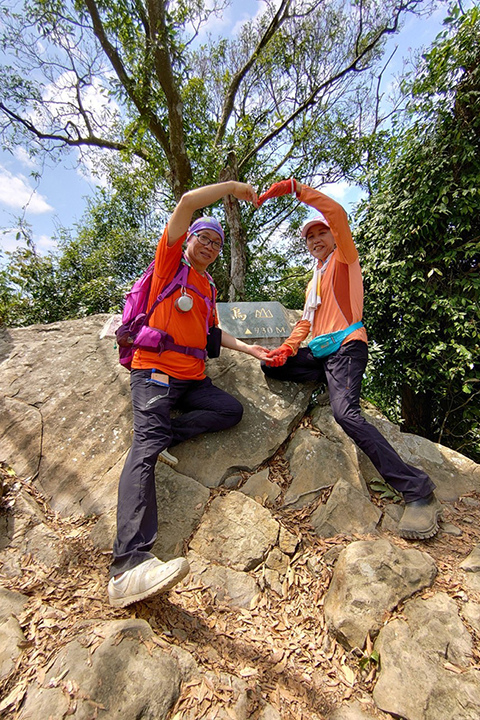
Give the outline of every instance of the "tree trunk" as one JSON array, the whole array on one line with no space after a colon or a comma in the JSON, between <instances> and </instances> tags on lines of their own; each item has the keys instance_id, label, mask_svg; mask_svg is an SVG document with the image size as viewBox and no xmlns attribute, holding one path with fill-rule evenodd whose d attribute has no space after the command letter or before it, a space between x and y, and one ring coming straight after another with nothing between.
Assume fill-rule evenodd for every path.
<instances>
[{"instance_id":1,"label":"tree trunk","mask_svg":"<svg viewBox=\"0 0 480 720\"><path fill-rule=\"evenodd\" d=\"M223 201L227 222L229 227L230 235L231 260L229 293L228 297L230 302L240 301L244 299L245 295L246 260L246 237L242 226L240 205L237 199L228 194ZM219 182L230 180L238 181L238 168L235 153L232 151L228 153L226 166L219 172Z\"/></svg>"}]
</instances>

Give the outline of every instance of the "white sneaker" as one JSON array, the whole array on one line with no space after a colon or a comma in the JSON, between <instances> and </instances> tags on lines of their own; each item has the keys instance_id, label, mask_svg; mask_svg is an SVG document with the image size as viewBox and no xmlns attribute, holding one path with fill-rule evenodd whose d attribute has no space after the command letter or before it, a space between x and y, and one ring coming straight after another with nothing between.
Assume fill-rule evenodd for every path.
<instances>
[{"instance_id":1,"label":"white sneaker","mask_svg":"<svg viewBox=\"0 0 480 720\"><path fill-rule=\"evenodd\" d=\"M175 467L178 463L178 458L177 458L172 455L165 449L159 454L158 459L160 461L172 467Z\"/></svg>"},{"instance_id":2,"label":"white sneaker","mask_svg":"<svg viewBox=\"0 0 480 720\"><path fill-rule=\"evenodd\" d=\"M117 579L111 578L108 585L109 604L114 607L124 607L138 601L142 600L159 593L168 591L186 576L190 570L188 562L184 557L169 560L165 563L156 558L152 558L125 572Z\"/></svg>"}]
</instances>

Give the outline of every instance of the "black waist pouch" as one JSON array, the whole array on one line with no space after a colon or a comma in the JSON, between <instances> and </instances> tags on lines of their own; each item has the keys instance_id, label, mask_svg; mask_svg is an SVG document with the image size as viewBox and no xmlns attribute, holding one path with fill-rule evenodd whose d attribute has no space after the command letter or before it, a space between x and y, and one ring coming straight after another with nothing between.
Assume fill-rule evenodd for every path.
<instances>
[{"instance_id":1,"label":"black waist pouch","mask_svg":"<svg viewBox=\"0 0 480 720\"><path fill-rule=\"evenodd\" d=\"M208 333L207 338L206 350L209 358L215 358L219 357L220 353L221 345L222 332L220 328L216 326L211 326Z\"/></svg>"}]
</instances>

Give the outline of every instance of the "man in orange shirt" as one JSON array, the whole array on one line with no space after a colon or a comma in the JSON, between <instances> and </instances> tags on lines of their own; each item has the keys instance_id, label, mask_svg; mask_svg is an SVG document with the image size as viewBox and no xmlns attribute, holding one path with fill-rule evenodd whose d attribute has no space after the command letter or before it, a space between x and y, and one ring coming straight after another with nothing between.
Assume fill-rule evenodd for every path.
<instances>
[{"instance_id":1,"label":"man in orange shirt","mask_svg":"<svg viewBox=\"0 0 480 720\"><path fill-rule=\"evenodd\" d=\"M317 261L314 276L307 288L303 317L294 327L290 336L281 346L270 352L262 368L267 376L281 380L325 382L328 387L331 407L336 421L367 455L383 478L404 496L405 508L397 530L402 537L413 539L428 539L438 532L438 520L441 508L434 494L435 485L425 472L404 462L394 449L374 426L367 422L360 412L360 395L362 378L367 362L367 335L362 323L363 303L363 285L358 253L353 241L345 210L339 204L327 196L292 179L274 184L259 200L259 205L269 198L294 192L299 200L315 208L320 214L304 224L301 233L306 242L308 251ZM320 336L340 332L339 347L331 352L317 348L327 341ZM313 339L308 347L299 348L310 333Z\"/></svg>"},{"instance_id":2,"label":"man in orange shirt","mask_svg":"<svg viewBox=\"0 0 480 720\"><path fill-rule=\"evenodd\" d=\"M177 205L158 244L148 305L149 309L162 290L173 280L182 259L183 241L187 240L184 258L189 266L186 288L180 288L157 305L150 318L149 324L168 333L177 347L159 353L137 349L132 361L131 386L134 421L133 443L119 481L117 512L117 535L114 543L108 590L110 605L123 607L171 588L189 572L189 566L186 558L179 558L163 563L150 552L156 538L158 526L154 473L157 458L173 467L178 461L167 449L201 433L219 431L233 426L241 420L244 409L238 400L213 385L205 373L205 351L208 328L214 323L212 289L206 270L220 253L224 240L223 228L214 217L203 217L190 224L196 210L209 206L228 194L257 206L258 198L251 184L229 181L195 189L184 194ZM247 344L222 331L221 345L253 356L261 360L266 359L268 351L260 346ZM182 414L172 420L170 412L174 406L181 408Z\"/></svg>"}]
</instances>

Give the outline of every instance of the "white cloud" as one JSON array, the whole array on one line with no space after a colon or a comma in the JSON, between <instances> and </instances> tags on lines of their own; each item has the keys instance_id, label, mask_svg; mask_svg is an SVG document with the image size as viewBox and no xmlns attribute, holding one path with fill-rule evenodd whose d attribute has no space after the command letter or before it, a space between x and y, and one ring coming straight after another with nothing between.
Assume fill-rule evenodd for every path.
<instances>
[{"instance_id":1,"label":"white cloud","mask_svg":"<svg viewBox=\"0 0 480 720\"><path fill-rule=\"evenodd\" d=\"M46 254L49 252L58 248L57 242L49 236L45 235L40 235L38 236L34 235L33 238L36 248L41 255Z\"/></svg>"},{"instance_id":2,"label":"white cloud","mask_svg":"<svg viewBox=\"0 0 480 720\"><path fill-rule=\"evenodd\" d=\"M53 211L53 209L48 203L45 197L37 192L30 186L28 178L20 174L15 175L4 168L0 166L0 202L14 209L22 209L28 207L29 212L36 214L40 214Z\"/></svg>"},{"instance_id":3,"label":"white cloud","mask_svg":"<svg viewBox=\"0 0 480 720\"><path fill-rule=\"evenodd\" d=\"M347 193L351 190L351 186L345 181L338 181L340 182L325 185L321 188L323 192L337 200L342 201L345 197Z\"/></svg>"},{"instance_id":4,"label":"white cloud","mask_svg":"<svg viewBox=\"0 0 480 720\"><path fill-rule=\"evenodd\" d=\"M38 166L35 161L26 150L26 149L18 145L13 152L14 157L23 165L27 167L32 169Z\"/></svg>"},{"instance_id":5,"label":"white cloud","mask_svg":"<svg viewBox=\"0 0 480 720\"><path fill-rule=\"evenodd\" d=\"M85 119L78 109L77 92L78 79L75 73L71 71L67 71L57 77L55 81L46 86L43 93L43 102L47 104L49 112L48 118L45 116L42 107L37 107L31 114L32 122L39 127L48 128L52 117L75 136L76 132L73 126L78 126L81 130L85 130ZM119 106L107 93L102 78L94 77L91 85L85 86L82 90L82 108L89 116L89 121L94 131L100 130L104 131L114 127L119 111ZM72 123L71 127L67 123Z\"/></svg>"},{"instance_id":6,"label":"white cloud","mask_svg":"<svg viewBox=\"0 0 480 720\"><path fill-rule=\"evenodd\" d=\"M77 95L77 77L72 71L67 71L58 77L55 82L46 87L43 94L43 99L49 106L50 111L63 127L67 123L71 133L76 134L75 126L79 128L80 132L86 132L84 117L78 112ZM82 89L82 105L83 111L89 114L89 120L94 132L102 136L115 135L115 127L121 113L118 103L109 96L105 89L105 83L110 73L104 73L103 78L92 78L92 84ZM104 184L102 179L98 177L94 170L98 171L99 165L98 159L103 152L97 148L91 148L85 147L76 151L76 155L81 161L77 171L82 178L97 185ZM47 129L50 118L44 118L41 110L37 109L32 115L32 122L38 126Z\"/></svg>"},{"instance_id":7,"label":"white cloud","mask_svg":"<svg viewBox=\"0 0 480 720\"><path fill-rule=\"evenodd\" d=\"M4 257L5 253L14 251L26 245L24 236L17 238L18 232L18 228L9 228L0 232L0 266L5 264L8 259ZM56 242L46 235L35 235L31 236L37 251L40 255L45 255L58 247Z\"/></svg>"},{"instance_id":8,"label":"white cloud","mask_svg":"<svg viewBox=\"0 0 480 720\"><path fill-rule=\"evenodd\" d=\"M265 3L261 0L257 0L256 7L254 12L249 12L248 10L244 10L240 15L232 29L231 34L234 35L238 35L242 29L243 25L253 20L255 20L265 13L266 7Z\"/></svg>"}]
</instances>

